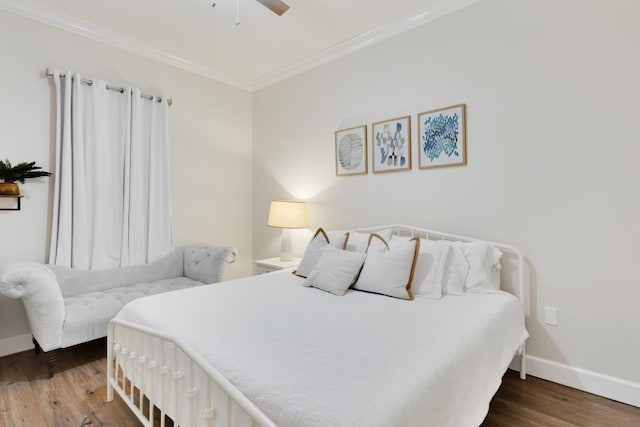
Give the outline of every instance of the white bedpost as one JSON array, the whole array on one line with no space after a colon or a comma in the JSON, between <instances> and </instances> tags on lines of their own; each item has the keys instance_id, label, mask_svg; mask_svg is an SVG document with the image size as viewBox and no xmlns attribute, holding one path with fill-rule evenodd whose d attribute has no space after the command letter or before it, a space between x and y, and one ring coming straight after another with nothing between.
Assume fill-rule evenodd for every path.
<instances>
[{"instance_id":1,"label":"white bedpost","mask_svg":"<svg viewBox=\"0 0 640 427\"><path fill-rule=\"evenodd\" d=\"M523 313L526 313L526 302L529 298L525 298L524 291L524 262L522 254L516 250L516 253L518 257L518 284L519 288L518 290L519 294L518 296L520 300L522 307ZM520 379L525 380L526 378L526 341L522 346L520 354Z\"/></svg>"},{"instance_id":2,"label":"white bedpost","mask_svg":"<svg viewBox=\"0 0 640 427\"><path fill-rule=\"evenodd\" d=\"M107 401L110 402L114 399L113 391L114 392L112 383L113 369L113 351L114 329L114 325L110 322L108 326L107 345Z\"/></svg>"},{"instance_id":3,"label":"white bedpost","mask_svg":"<svg viewBox=\"0 0 640 427\"><path fill-rule=\"evenodd\" d=\"M520 379L525 380L526 378L526 354L525 349L526 343L522 343L522 349L520 355Z\"/></svg>"}]
</instances>

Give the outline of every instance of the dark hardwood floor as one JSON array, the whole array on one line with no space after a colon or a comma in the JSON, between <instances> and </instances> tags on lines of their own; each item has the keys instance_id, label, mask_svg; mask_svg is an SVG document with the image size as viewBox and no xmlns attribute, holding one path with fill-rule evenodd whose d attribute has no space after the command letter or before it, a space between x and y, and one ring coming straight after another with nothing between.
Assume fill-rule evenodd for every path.
<instances>
[{"instance_id":1,"label":"dark hardwood floor","mask_svg":"<svg viewBox=\"0 0 640 427\"><path fill-rule=\"evenodd\" d=\"M572 426L587 427L640 427L640 408L621 403L588 393L530 376L524 381L520 380L518 372L508 371L503 378L502 385L494 397L490 405L490 411L481 427L499 427L516 426L520 427L541 426L566 427Z\"/></svg>"},{"instance_id":2,"label":"dark hardwood floor","mask_svg":"<svg viewBox=\"0 0 640 427\"><path fill-rule=\"evenodd\" d=\"M64 427L69 426L113 427L141 426L139 422L118 397L111 403L106 403L106 380L105 339L59 351L56 373L53 379L48 379L46 367L42 355L36 357L32 350L0 358L0 426L14 427L23 426L35 427L40 426ZM527 380L521 382L517 373L510 371L504 377L502 386L492 401L489 413L482 427L572 426L589 427L613 427L640 426L640 409L529 376Z\"/></svg>"}]
</instances>

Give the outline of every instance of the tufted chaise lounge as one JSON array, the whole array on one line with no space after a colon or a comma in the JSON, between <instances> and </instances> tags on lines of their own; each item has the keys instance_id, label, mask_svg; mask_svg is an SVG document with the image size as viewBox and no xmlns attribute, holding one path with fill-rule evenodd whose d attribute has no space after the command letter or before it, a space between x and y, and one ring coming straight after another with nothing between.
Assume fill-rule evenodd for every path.
<instances>
[{"instance_id":1,"label":"tufted chaise lounge","mask_svg":"<svg viewBox=\"0 0 640 427\"><path fill-rule=\"evenodd\" d=\"M126 303L140 297L222 281L226 263L234 263L237 252L234 248L205 245L190 245L178 248L160 259L144 265L98 270L84 270L30 262L18 262L9 264L0 269L0 293L13 299L22 298L31 329L36 352L45 351L50 377L54 375L55 349L64 348L106 336L108 323Z\"/></svg>"}]
</instances>

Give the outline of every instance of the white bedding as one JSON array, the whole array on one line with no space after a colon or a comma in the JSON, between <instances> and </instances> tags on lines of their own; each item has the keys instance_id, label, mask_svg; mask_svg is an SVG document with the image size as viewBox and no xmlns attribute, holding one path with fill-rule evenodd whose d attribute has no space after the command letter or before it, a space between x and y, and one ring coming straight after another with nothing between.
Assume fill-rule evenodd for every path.
<instances>
[{"instance_id":1,"label":"white bedding","mask_svg":"<svg viewBox=\"0 0 640 427\"><path fill-rule=\"evenodd\" d=\"M440 300L416 299L409 301L351 290L341 297L301 285L303 279L284 271L137 299L124 307L117 317L175 335L191 345L280 427L373 426L478 426L486 415L490 401L500 384L500 379L519 347L527 337L522 309L518 300L507 293L447 295Z\"/></svg>"}]
</instances>

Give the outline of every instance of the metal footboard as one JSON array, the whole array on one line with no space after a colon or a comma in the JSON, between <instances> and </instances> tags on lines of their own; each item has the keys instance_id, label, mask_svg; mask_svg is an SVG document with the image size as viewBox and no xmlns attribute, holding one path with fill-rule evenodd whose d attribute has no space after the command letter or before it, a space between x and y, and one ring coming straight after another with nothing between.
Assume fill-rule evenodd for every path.
<instances>
[{"instance_id":1,"label":"metal footboard","mask_svg":"<svg viewBox=\"0 0 640 427\"><path fill-rule=\"evenodd\" d=\"M112 402L115 390L144 426L164 426L168 416L175 426L277 427L268 417L199 354L176 338L152 329L125 321L114 319L109 323L107 349L107 400Z\"/></svg>"}]
</instances>

